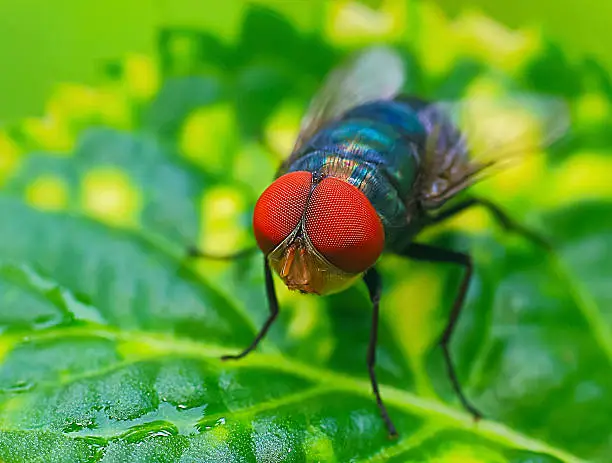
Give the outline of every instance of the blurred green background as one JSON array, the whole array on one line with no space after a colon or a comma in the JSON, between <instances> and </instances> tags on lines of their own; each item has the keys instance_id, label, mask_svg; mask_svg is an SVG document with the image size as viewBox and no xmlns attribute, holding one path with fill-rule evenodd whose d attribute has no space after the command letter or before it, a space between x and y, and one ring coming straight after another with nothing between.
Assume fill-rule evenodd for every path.
<instances>
[{"instance_id":1,"label":"blurred green background","mask_svg":"<svg viewBox=\"0 0 612 463\"><path fill-rule=\"evenodd\" d=\"M100 63L128 53L154 54L157 46L157 35L160 28L176 26L203 28L221 36L227 42L232 42L238 36L242 19L249 4L266 5L287 15L304 29L317 30L323 21L316 1L288 0L229 0L221 3L193 0L135 0L128 3L117 0L111 0L98 5L88 5L70 0L62 0L51 3L34 0L16 2L6 1L0 4L0 27L3 37L0 47L0 62L5 63L4 70L0 76L0 93L2 100L0 120L40 114L46 98L56 83L70 81L92 84L98 82ZM500 23L514 28L529 26L541 27L546 35L563 47L564 52L575 61L590 55L609 71L612 71L612 41L608 35L609 19L612 15L612 5L594 0L583 2L558 2L550 0L531 1L521 0L508 7L498 2L444 0L436 3L452 17L468 9L478 9ZM364 3L374 6L385 3L381 0L374 0Z\"/></svg>"},{"instance_id":2,"label":"blurred green background","mask_svg":"<svg viewBox=\"0 0 612 463\"><path fill-rule=\"evenodd\" d=\"M511 3L394 0L340 1L108 2L96 6L72 1L0 2L0 189L0 458L7 462L264 461L608 462L612 453L612 173L611 86L612 52L607 34L612 5L544 1ZM349 53L375 41L395 45L410 67L406 90L427 98L455 99L517 91L553 94L567 101L573 121L569 136L560 144L473 188L506 208L513 217L550 238L556 249L551 255L502 230L486 212L475 209L428 233L421 239L472 253L476 272L452 349L466 393L488 418L475 426L452 393L437 344L461 276L459 269L384 257L380 265L385 284L377 368L384 396L401 433L399 441L388 441L368 384L365 361L371 310L362 285L325 299L290 293L277 281L282 314L262 347L244 362L222 364L217 357L246 346L267 315L260 256L234 263L187 261L184 247L195 244L208 251L227 252L252 244L251 207L293 145L302 111L326 73ZM523 112L513 115L520 124L531 124L533 115Z\"/></svg>"}]
</instances>

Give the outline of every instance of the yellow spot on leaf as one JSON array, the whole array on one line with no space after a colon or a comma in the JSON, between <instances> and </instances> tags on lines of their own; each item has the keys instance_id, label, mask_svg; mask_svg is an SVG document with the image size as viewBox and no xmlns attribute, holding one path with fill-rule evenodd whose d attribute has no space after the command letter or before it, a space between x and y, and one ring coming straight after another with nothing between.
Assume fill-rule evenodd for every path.
<instances>
[{"instance_id":1,"label":"yellow spot on leaf","mask_svg":"<svg viewBox=\"0 0 612 463\"><path fill-rule=\"evenodd\" d=\"M3 335L0 339L0 361L4 361L7 354L12 351L19 339L11 336Z\"/></svg>"},{"instance_id":2,"label":"yellow spot on leaf","mask_svg":"<svg viewBox=\"0 0 612 463\"><path fill-rule=\"evenodd\" d=\"M229 187L218 187L208 191L203 195L200 207L202 222L199 244L204 251L220 254L234 252L243 247L247 237L247 228L243 222L243 216L246 212L246 200L238 191Z\"/></svg>"},{"instance_id":3,"label":"yellow spot on leaf","mask_svg":"<svg viewBox=\"0 0 612 463\"><path fill-rule=\"evenodd\" d=\"M99 96L97 104L97 110L101 121L106 125L118 128L127 129L131 128L132 122L131 107L127 97L116 89L110 88L99 90Z\"/></svg>"},{"instance_id":4,"label":"yellow spot on leaf","mask_svg":"<svg viewBox=\"0 0 612 463\"><path fill-rule=\"evenodd\" d=\"M434 315L439 302L440 288L440 278L432 272L421 271L415 272L394 288L386 297L389 306L394 308L393 320L398 320L398 329L401 329L402 344L409 356L415 358L421 356L432 343L437 326ZM405 310L405 302L410 300L410 310Z\"/></svg>"},{"instance_id":5,"label":"yellow spot on leaf","mask_svg":"<svg viewBox=\"0 0 612 463\"><path fill-rule=\"evenodd\" d=\"M299 133L300 123L302 117L305 111L305 107L294 101L290 101L281 105L272 116L265 130L265 139L270 148L278 158L284 159L291 153Z\"/></svg>"},{"instance_id":6,"label":"yellow spot on leaf","mask_svg":"<svg viewBox=\"0 0 612 463\"><path fill-rule=\"evenodd\" d=\"M151 58L139 55L131 55L124 62L125 69L124 74L125 84L129 95L138 100L146 100L152 97L158 89L159 85L159 78L157 66Z\"/></svg>"},{"instance_id":7,"label":"yellow spot on leaf","mask_svg":"<svg viewBox=\"0 0 612 463\"><path fill-rule=\"evenodd\" d=\"M235 159L233 178L250 186L254 194L259 194L273 181L274 175L281 161L272 153L267 150L258 143L243 143Z\"/></svg>"},{"instance_id":8,"label":"yellow spot on leaf","mask_svg":"<svg viewBox=\"0 0 612 463\"><path fill-rule=\"evenodd\" d=\"M484 182L478 185L478 190L486 190L488 198L496 195L506 199L532 197L538 192L542 182L547 181L547 163L546 158L543 153L539 153L527 157L515 159L514 165L492 176Z\"/></svg>"},{"instance_id":9,"label":"yellow spot on leaf","mask_svg":"<svg viewBox=\"0 0 612 463\"><path fill-rule=\"evenodd\" d=\"M475 11L467 11L458 20L454 22L453 27L460 50L467 55L502 70L509 72L516 72L534 57L540 50L541 39L538 31L525 29L513 31L483 14Z\"/></svg>"},{"instance_id":10,"label":"yellow spot on leaf","mask_svg":"<svg viewBox=\"0 0 612 463\"><path fill-rule=\"evenodd\" d=\"M122 128L130 128L131 114L127 97L117 88L93 88L82 85L68 84L61 84L55 90L47 105L48 118L66 127L69 132L74 134L83 128L93 124L102 124Z\"/></svg>"},{"instance_id":11,"label":"yellow spot on leaf","mask_svg":"<svg viewBox=\"0 0 612 463\"><path fill-rule=\"evenodd\" d=\"M68 189L66 184L61 178L50 175L45 175L37 178L28 186L25 192L26 201L31 205L39 209L55 211L64 209L68 202Z\"/></svg>"},{"instance_id":12,"label":"yellow spot on leaf","mask_svg":"<svg viewBox=\"0 0 612 463\"><path fill-rule=\"evenodd\" d=\"M287 335L295 339L302 339L308 337L316 329L321 327L320 321L324 319L322 313L324 309L322 298L318 296L301 294L297 291L290 291L276 273L274 275L277 296L280 306L284 307L284 310L290 314L290 322L288 328ZM328 359L334 350L336 340L326 336L319 336L316 342L312 347L312 356L319 359Z\"/></svg>"},{"instance_id":13,"label":"yellow spot on leaf","mask_svg":"<svg viewBox=\"0 0 612 463\"><path fill-rule=\"evenodd\" d=\"M549 128L542 124L547 120L528 107L503 95L507 92L498 81L489 76L484 76L472 82L466 94L471 104L466 105L460 124L465 133L474 158L481 162L493 162L494 166L486 175L485 181L479 182L473 187L475 192L488 196L495 195L509 200L528 197L532 197L543 179L547 176L547 160L541 149L544 138L544 131Z\"/></svg>"},{"instance_id":14,"label":"yellow spot on leaf","mask_svg":"<svg viewBox=\"0 0 612 463\"><path fill-rule=\"evenodd\" d=\"M225 444L229 441L230 435L230 431L227 426L223 426L222 423L214 426L210 429L206 431L206 435L210 442L216 444Z\"/></svg>"},{"instance_id":15,"label":"yellow spot on leaf","mask_svg":"<svg viewBox=\"0 0 612 463\"><path fill-rule=\"evenodd\" d=\"M325 26L325 32L330 42L338 44L357 44L366 43L376 40L391 40L401 38L406 31L407 4L406 0L382 0L380 6L375 9L356 1L346 0L339 0L327 3L327 20Z\"/></svg>"},{"instance_id":16,"label":"yellow spot on leaf","mask_svg":"<svg viewBox=\"0 0 612 463\"><path fill-rule=\"evenodd\" d=\"M195 110L188 118L183 128L180 139L180 147L183 155L206 170L215 173L220 173L231 164L230 157L232 149L235 144L232 139L235 135L235 116L232 108L226 103L220 103L213 106L209 106Z\"/></svg>"},{"instance_id":17,"label":"yellow spot on leaf","mask_svg":"<svg viewBox=\"0 0 612 463\"><path fill-rule=\"evenodd\" d=\"M7 178L16 170L19 164L21 152L17 145L9 136L2 132L0 132L0 185L2 185Z\"/></svg>"},{"instance_id":18,"label":"yellow spot on leaf","mask_svg":"<svg viewBox=\"0 0 612 463\"><path fill-rule=\"evenodd\" d=\"M578 123L587 125L600 122L608 119L610 114L611 105L607 97L600 93L592 92L581 96L577 101L576 110L576 115Z\"/></svg>"},{"instance_id":19,"label":"yellow spot on leaf","mask_svg":"<svg viewBox=\"0 0 612 463\"><path fill-rule=\"evenodd\" d=\"M36 144L39 149L51 151L54 154L70 154L75 140L74 136L64 122L50 115L39 119L34 118L26 119L23 124L23 130Z\"/></svg>"},{"instance_id":20,"label":"yellow spot on leaf","mask_svg":"<svg viewBox=\"0 0 612 463\"><path fill-rule=\"evenodd\" d=\"M503 106L494 99L484 98L473 104L465 106L464 110L460 115L460 125L464 130L469 145L475 158L485 162L492 161L505 163L517 159L538 155L544 129L537 117L524 108L514 105Z\"/></svg>"},{"instance_id":21,"label":"yellow spot on leaf","mask_svg":"<svg viewBox=\"0 0 612 463\"><path fill-rule=\"evenodd\" d=\"M275 284L277 291L277 297L280 305L285 306L293 305L296 306L298 305L300 300L306 296L296 291L290 291L283 282L281 278L274 272Z\"/></svg>"},{"instance_id":22,"label":"yellow spot on leaf","mask_svg":"<svg viewBox=\"0 0 612 463\"><path fill-rule=\"evenodd\" d=\"M441 327L441 320L437 311L440 305L441 283L440 275L428 270L425 266L421 265L418 271L410 272L404 263L400 263L401 267L396 270L404 275L402 281L396 285L384 296L385 306L388 310L388 318L394 322L390 325L396 339L409 362L415 375L418 389L420 393L429 395L433 394L424 363L425 354L430 347L437 342ZM389 257L383 264L385 267L394 266Z\"/></svg>"},{"instance_id":23,"label":"yellow spot on leaf","mask_svg":"<svg viewBox=\"0 0 612 463\"><path fill-rule=\"evenodd\" d=\"M610 182L610 172L612 172L612 160L609 152L584 152L578 153L566 162L558 169L551 174L552 186L547 192L543 192L543 202L550 206L587 199L608 199L612 197L612 182Z\"/></svg>"},{"instance_id":24,"label":"yellow spot on leaf","mask_svg":"<svg viewBox=\"0 0 612 463\"><path fill-rule=\"evenodd\" d=\"M196 42L192 37L184 35L174 35L170 40L167 46L171 54L175 56L188 56L190 57L198 53L198 46Z\"/></svg>"},{"instance_id":25,"label":"yellow spot on leaf","mask_svg":"<svg viewBox=\"0 0 612 463\"><path fill-rule=\"evenodd\" d=\"M4 428L9 428L15 417L19 417L23 416L23 411L26 407L25 403L26 403L28 395L26 394L18 394L16 395L12 395L7 399L3 402L2 411L2 415L0 418L0 425ZM3 463L7 460L0 460Z\"/></svg>"},{"instance_id":26,"label":"yellow spot on leaf","mask_svg":"<svg viewBox=\"0 0 612 463\"><path fill-rule=\"evenodd\" d=\"M465 91L466 98L479 98L483 97L488 98L494 98L504 94L505 89L499 80L488 74L484 74L475 78L468 86Z\"/></svg>"},{"instance_id":27,"label":"yellow spot on leaf","mask_svg":"<svg viewBox=\"0 0 612 463\"><path fill-rule=\"evenodd\" d=\"M450 218L440 226L444 228L461 230L465 232L477 234L480 233L485 232L490 229L492 223L490 213L482 207L474 206L455 216Z\"/></svg>"},{"instance_id":28,"label":"yellow spot on leaf","mask_svg":"<svg viewBox=\"0 0 612 463\"><path fill-rule=\"evenodd\" d=\"M456 61L459 51L454 34L450 27L449 21L445 14L439 6L433 2L429 1L418 2L414 8L418 11L419 21L418 33L416 35L416 51L418 55L419 62L423 67L425 72L434 76L438 76L448 71Z\"/></svg>"},{"instance_id":29,"label":"yellow spot on leaf","mask_svg":"<svg viewBox=\"0 0 612 463\"><path fill-rule=\"evenodd\" d=\"M300 294L300 298L295 300L292 309L292 317L287 329L287 334L291 337L297 339L302 339L310 335L315 327L320 315L321 308L317 300L312 296L306 296Z\"/></svg>"},{"instance_id":30,"label":"yellow spot on leaf","mask_svg":"<svg viewBox=\"0 0 612 463\"><path fill-rule=\"evenodd\" d=\"M142 201L140 193L125 172L110 168L97 168L87 173L82 180L82 206L85 212L101 221L117 225L133 225L138 222Z\"/></svg>"},{"instance_id":31,"label":"yellow spot on leaf","mask_svg":"<svg viewBox=\"0 0 612 463\"><path fill-rule=\"evenodd\" d=\"M452 22L434 1L419 2L414 8L418 11L419 20L414 42L419 60L428 74L438 76L448 72L459 57L469 57L501 70L512 73L518 71L541 50L541 34L537 30L527 29L513 31L494 21L481 13L474 11L466 11L457 19Z\"/></svg>"},{"instance_id":32,"label":"yellow spot on leaf","mask_svg":"<svg viewBox=\"0 0 612 463\"><path fill-rule=\"evenodd\" d=\"M97 112L98 102L99 98L97 90L83 85L67 84L60 84L55 90L47 105L47 113L56 120L69 121L77 121L90 118Z\"/></svg>"},{"instance_id":33,"label":"yellow spot on leaf","mask_svg":"<svg viewBox=\"0 0 612 463\"><path fill-rule=\"evenodd\" d=\"M338 461L335 455L333 443L330 438L319 429L309 425L307 437L305 439L306 459L310 462L319 462L334 463Z\"/></svg>"}]
</instances>

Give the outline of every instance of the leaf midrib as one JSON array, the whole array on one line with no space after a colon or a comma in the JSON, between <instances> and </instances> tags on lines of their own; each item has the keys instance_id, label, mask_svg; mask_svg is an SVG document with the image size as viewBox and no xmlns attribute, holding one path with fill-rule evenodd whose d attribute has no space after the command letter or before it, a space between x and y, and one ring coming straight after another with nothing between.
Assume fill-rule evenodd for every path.
<instances>
[{"instance_id":1,"label":"leaf midrib","mask_svg":"<svg viewBox=\"0 0 612 463\"><path fill-rule=\"evenodd\" d=\"M570 453L511 429L500 423L488 420L482 420L475 425L471 416L462 411L430 398L423 398L388 385L380 385L381 392L387 404L430 419L434 418L447 426L467 431L505 446L546 453L558 458L567 463L588 463ZM120 362L121 366L160 357L158 353L163 352L168 356L185 356L200 359L209 364L220 364L219 355L228 351L227 347L166 335L149 333L138 331L122 331L100 328L92 330L85 327L70 328L49 330L35 335L27 334L28 341L47 339L65 339L69 337L98 336L117 341L134 342L150 348L150 355L135 356L128 361ZM246 358L230 364L236 368L263 367L303 377L321 385L302 391L340 391L351 392L367 398L372 397L371 387L369 382L323 368L313 367L277 354L265 354L256 352ZM111 366L96 370L62 380L61 385L86 377L103 376ZM45 386L50 387L55 383L49 382ZM395 445L403 445L401 440Z\"/></svg>"}]
</instances>

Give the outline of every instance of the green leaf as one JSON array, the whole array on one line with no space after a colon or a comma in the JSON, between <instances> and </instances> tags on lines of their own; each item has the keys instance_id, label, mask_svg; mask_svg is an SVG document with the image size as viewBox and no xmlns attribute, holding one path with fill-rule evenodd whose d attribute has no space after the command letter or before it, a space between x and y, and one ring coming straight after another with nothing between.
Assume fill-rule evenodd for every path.
<instances>
[{"instance_id":1,"label":"green leaf","mask_svg":"<svg viewBox=\"0 0 612 463\"><path fill-rule=\"evenodd\" d=\"M12 183L12 197L0 197L0 214L11 219L0 222L0 253L7 262L0 273L4 353L0 373L0 456L6 461L158 461L340 461L372 459L376 461L417 461L432 455L488 461L579 461L573 454L604 461L610 411L610 374L592 365L605 365L608 334L597 322L598 287L582 289L578 274L562 273L564 266L589 267L573 261L585 254L571 251L578 245L605 248L607 223L589 225L563 209L550 223L562 247L561 262L518 240L502 238L499 245L488 236L457 239L456 235L439 235L446 244L461 247L470 241L478 270L454 347L462 381L471 398L494 420L473 424L451 393L435 341L456 287L458 275L454 268L441 273L428 264L417 267L392 258L382 265L387 287L377 366L383 394L402 436L398 442L389 442L371 394L364 363L370 319L367 298L360 287L323 300L288 294L279 287L284 312L265 345L249 358L235 363L221 363L219 355L236 351L250 341L266 315L259 258L223 267L204 262L199 270L183 260L181 242L173 242L169 226L174 222L184 244L194 232L180 226L198 219L189 199L216 188L218 184L148 137L102 130L85 135L72 158L57 160L45 174L33 156ZM120 227L91 216L85 200L53 212L36 211L19 198L40 175L53 174L73 183L76 198L86 194L88 174L110 164L126 174L145 201L135 224ZM413 327L408 322L429 298L435 310ZM570 416L581 416L587 410L590 424L577 431ZM585 230L563 235L575 219ZM409 345L421 336L422 352ZM605 208L591 215L611 217ZM393 302L408 290L412 298ZM202 277L214 270L217 277Z\"/></svg>"},{"instance_id":2,"label":"green leaf","mask_svg":"<svg viewBox=\"0 0 612 463\"><path fill-rule=\"evenodd\" d=\"M187 260L184 250L192 244L217 253L252 245L251 216L255 199L274 174L277 161L260 142L279 106L305 101L319 79L343 52L326 43L324 33L305 32L272 11L247 9L236 44L196 31L166 29L160 42L163 80L152 101L129 103L141 126L130 132L92 126L78 134L73 151L60 155L46 152L24 153L7 176L0 198L0 460L7 462L208 462L333 461L570 463L607 462L612 451L612 319L610 303L612 205L606 176L610 169L606 124L580 125L600 151L584 154L570 146L564 156L521 171L521 175L483 185L482 192L505 206L513 217L552 239L556 250L549 254L519 237L505 233L485 214L469 214L421 239L471 254L476 268L452 348L461 384L470 400L486 415L478 424L461 407L449 381L438 343L462 274L453 266L418 264L388 255L379 263L384 282L376 368L383 397L401 436L390 442L373 397L365 362L372 311L363 285L323 298L290 293L276 280L282 312L263 344L246 359L222 363L220 355L237 352L250 343L267 316L261 255L231 263ZM420 43L407 53L416 68L410 84L437 98L457 97L486 82L492 65L469 55L431 77L421 60L433 49L431 43ZM525 88L575 95L584 89L608 89L597 65L552 83L547 63L562 72L569 62L558 47L550 47L522 67ZM386 2L367 2L382 9ZM582 156L594 163L581 166Z\"/></svg>"}]
</instances>

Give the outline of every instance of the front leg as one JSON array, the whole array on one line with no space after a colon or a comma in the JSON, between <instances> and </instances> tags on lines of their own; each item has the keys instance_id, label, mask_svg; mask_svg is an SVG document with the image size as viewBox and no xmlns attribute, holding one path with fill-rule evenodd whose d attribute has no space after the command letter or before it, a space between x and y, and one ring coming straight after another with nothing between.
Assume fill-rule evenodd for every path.
<instances>
[{"instance_id":1,"label":"front leg","mask_svg":"<svg viewBox=\"0 0 612 463\"><path fill-rule=\"evenodd\" d=\"M379 313L379 304L382 291L382 280L380 275L376 269L372 266L366 273L363 278L368 290L372 307L372 320L370 337L367 356L367 364L372 388L380 413L385 424L390 438L396 438L398 434L385 406L380 394L375 371L376 353Z\"/></svg>"},{"instance_id":2,"label":"front leg","mask_svg":"<svg viewBox=\"0 0 612 463\"><path fill-rule=\"evenodd\" d=\"M236 360L244 357L256 348L261 340L265 337L269 329L277 317L279 312L279 307L274 285L273 277L268 260L267 256L264 256L264 262L265 280L266 292L270 313L266 321L261 329L249 346L240 353L236 355L226 355L220 358L223 360Z\"/></svg>"},{"instance_id":3,"label":"front leg","mask_svg":"<svg viewBox=\"0 0 612 463\"><path fill-rule=\"evenodd\" d=\"M465 273L461 282L458 293L453 304L448 322L446 326L440 341L448 373L450 379L454 390L463 406L476 420L480 419L482 415L469 401L465 396L463 392L457 376L455 367L450 354L450 342L462 309L473 272L472 258L467 254L459 252L452 251L429 245L416 243L412 243L400 254L404 256L419 261L446 263L450 263L460 265L465 268Z\"/></svg>"}]
</instances>

